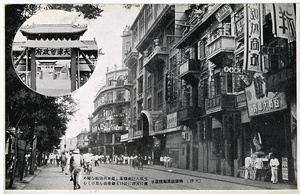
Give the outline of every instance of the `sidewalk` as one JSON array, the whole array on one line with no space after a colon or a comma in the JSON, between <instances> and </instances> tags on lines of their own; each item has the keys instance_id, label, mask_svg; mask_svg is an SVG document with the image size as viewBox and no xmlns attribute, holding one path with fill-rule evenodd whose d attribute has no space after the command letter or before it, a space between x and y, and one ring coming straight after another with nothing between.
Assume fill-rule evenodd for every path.
<instances>
[{"instance_id":1,"label":"sidewalk","mask_svg":"<svg viewBox=\"0 0 300 194\"><path fill-rule=\"evenodd\" d=\"M13 188L6 188L6 190L21 190L35 177L47 166L40 166L42 167L38 167L36 171L35 170L34 174L28 174L27 176L23 177L23 179L24 180L20 181L20 177L15 177L14 184L13 183ZM7 187L9 185L10 177L6 177L5 182L5 187Z\"/></svg>"},{"instance_id":2,"label":"sidewalk","mask_svg":"<svg viewBox=\"0 0 300 194\"><path fill-rule=\"evenodd\" d=\"M244 185L254 186L264 188L262 189L282 190L288 190L297 189L297 185L288 182L284 183L280 182L276 184L272 184L271 182L260 181L256 180L246 180L242 178L229 176L214 174L195 171L184 169L168 167L166 167L158 165L145 165L144 168L147 169L154 169L156 170L165 171L178 174L189 175L195 177L206 179L217 180L225 182L234 183L238 183Z\"/></svg>"}]
</instances>

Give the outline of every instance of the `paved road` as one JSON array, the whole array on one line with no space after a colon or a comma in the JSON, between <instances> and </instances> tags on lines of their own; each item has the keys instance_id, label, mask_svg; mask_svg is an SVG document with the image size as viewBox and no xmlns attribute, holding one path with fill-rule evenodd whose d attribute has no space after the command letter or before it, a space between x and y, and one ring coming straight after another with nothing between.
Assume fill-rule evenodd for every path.
<instances>
[{"instance_id":1,"label":"paved road","mask_svg":"<svg viewBox=\"0 0 300 194\"><path fill-rule=\"evenodd\" d=\"M296 189L296 185L288 185L280 183L276 185L269 183L247 180L231 177L210 174L171 168L166 168L159 166L147 166L142 170L134 169L128 165L100 164L100 166L94 167L93 165L93 172L89 175L83 174L83 179L81 183L81 189L84 190L222 190L251 190L274 189ZM48 166L44 168L41 172L24 187L25 190L71 190L73 189L71 180L69 182L70 176L62 173L60 168L50 163Z\"/></svg>"}]
</instances>

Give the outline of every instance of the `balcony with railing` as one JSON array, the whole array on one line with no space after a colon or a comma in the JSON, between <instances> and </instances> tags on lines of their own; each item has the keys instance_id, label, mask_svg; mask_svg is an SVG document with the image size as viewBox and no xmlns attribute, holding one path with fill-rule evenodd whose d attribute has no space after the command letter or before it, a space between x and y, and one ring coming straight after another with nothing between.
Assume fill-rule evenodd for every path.
<instances>
[{"instance_id":1,"label":"balcony with railing","mask_svg":"<svg viewBox=\"0 0 300 194\"><path fill-rule=\"evenodd\" d=\"M125 54L124 64L129 68L132 68L133 65L137 63L138 57L138 51L137 53L136 49L131 49L131 47L127 50L126 50L124 54Z\"/></svg>"},{"instance_id":2,"label":"balcony with railing","mask_svg":"<svg viewBox=\"0 0 300 194\"><path fill-rule=\"evenodd\" d=\"M197 107L185 106L187 107L183 107L178 110L178 120L179 122L184 124L184 123L197 118L201 116L204 111L200 109L202 108L201 107Z\"/></svg>"},{"instance_id":3,"label":"balcony with railing","mask_svg":"<svg viewBox=\"0 0 300 194\"><path fill-rule=\"evenodd\" d=\"M227 29L224 27L220 28L218 28L214 31L211 34L210 40L207 45L208 46L208 50L207 59L211 61L216 64L222 64L222 66L226 66L232 63L233 61L235 47L234 46L234 36L230 36L230 29Z\"/></svg>"},{"instance_id":4,"label":"balcony with railing","mask_svg":"<svg viewBox=\"0 0 300 194\"><path fill-rule=\"evenodd\" d=\"M179 76L187 81L190 77L196 74L199 74L201 70L202 66L201 67L201 62L200 60L192 59L186 59L188 60L184 61L180 67L180 74Z\"/></svg>"},{"instance_id":5,"label":"balcony with railing","mask_svg":"<svg viewBox=\"0 0 300 194\"><path fill-rule=\"evenodd\" d=\"M161 66L159 64L163 63L167 60L168 56L167 48L159 45L159 39L155 39L154 42L155 42L155 46L150 54L149 55L147 51L144 52L145 59L144 57L144 67L145 67L147 71L151 72Z\"/></svg>"},{"instance_id":6,"label":"balcony with railing","mask_svg":"<svg viewBox=\"0 0 300 194\"><path fill-rule=\"evenodd\" d=\"M130 91L132 90L133 86L133 82L131 78L129 78L125 80L124 83L124 88Z\"/></svg>"},{"instance_id":7,"label":"balcony with railing","mask_svg":"<svg viewBox=\"0 0 300 194\"><path fill-rule=\"evenodd\" d=\"M221 94L214 97L209 98L205 100L205 109L207 114L210 114L222 111L227 109L231 109L235 107L236 103L236 95L233 95Z\"/></svg>"},{"instance_id":8,"label":"balcony with railing","mask_svg":"<svg viewBox=\"0 0 300 194\"><path fill-rule=\"evenodd\" d=\"M123 97L118 97L120 98L117 98L113 101L116 102L125 102L127 100Z\"/></svg>"}]
</instances>

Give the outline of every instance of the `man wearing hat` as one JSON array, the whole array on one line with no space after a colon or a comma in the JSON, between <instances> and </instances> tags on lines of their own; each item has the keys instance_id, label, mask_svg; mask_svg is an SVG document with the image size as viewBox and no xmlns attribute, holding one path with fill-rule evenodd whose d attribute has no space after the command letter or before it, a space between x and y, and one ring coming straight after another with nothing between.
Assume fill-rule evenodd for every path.
<instances>
[{"instance_id":1,"label":"man wearing hat","mask_svg":"<svg viewBox=\"0 0 300 194\"><path fill-rule=\"evenodd\" d=\"M77 174L76 182L74 182L74 190L79 189L80 189L80 185L82 168L82 156L80 155L80 151L79 149L75 149L70 159L70 167L72 170L71 177L70 181L73 181L74 177L74 174Z\"/></svg>"}]
</instances>

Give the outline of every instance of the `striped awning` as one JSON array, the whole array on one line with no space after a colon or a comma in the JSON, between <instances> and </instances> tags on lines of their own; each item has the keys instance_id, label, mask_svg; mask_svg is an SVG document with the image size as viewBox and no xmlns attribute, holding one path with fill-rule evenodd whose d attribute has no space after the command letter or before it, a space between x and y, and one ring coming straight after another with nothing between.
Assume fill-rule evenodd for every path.
<instances>
[{"instance_id":1,"label":"striped awning","mask_svg":"<svg viewBox=\"0 0 300 194\"><path fill-rule=\"evenodd\" d=\"M84 48L89 47L81 42L82 41L77 40L73 41L63 40L43 40L29 40L19 47L39 48Z\"/></svg>"}]
</instances>

